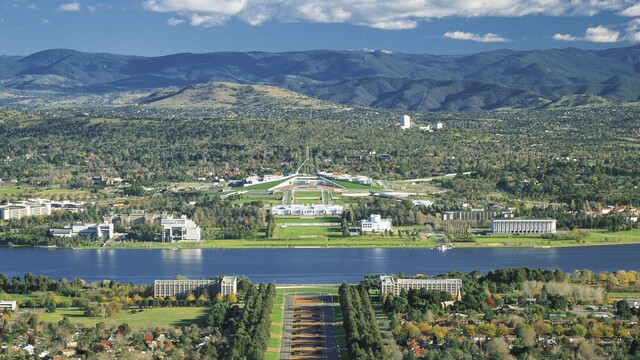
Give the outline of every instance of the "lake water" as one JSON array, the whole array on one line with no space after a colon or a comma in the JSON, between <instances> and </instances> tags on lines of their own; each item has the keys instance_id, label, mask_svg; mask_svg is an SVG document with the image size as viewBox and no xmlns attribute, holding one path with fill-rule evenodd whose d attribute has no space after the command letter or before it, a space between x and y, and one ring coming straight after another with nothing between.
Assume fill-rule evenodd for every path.
<instances>
[{"instance_id":1,"label":"lake water","mask_svg":"<svg viewBox=\"0 0 640 360\"><path fill-rule=\"evenodd\" d=\"M78 277L90 282L109 278L118 282L152 283L154 279L172 279L178 274L191 278L210 277L218 275L246 275L254 282L269 282L299 284L358 282L365 274L378 273L392 274L402 272L409 274L419 273L433 275L455 270L467 273L477 269L483 272L498 268L522 267L553 269L558 268L566 272L578 269L589 269L595 272L621 270L640 270L640 245L618 245L610 246L545 249L455 249L442 252L432 249L241 249L133 250L82 250L0 247L0 272L8 277L21 276L28 272L58 279L63 278L72 279Z\"/></svg>"}]
</instances>

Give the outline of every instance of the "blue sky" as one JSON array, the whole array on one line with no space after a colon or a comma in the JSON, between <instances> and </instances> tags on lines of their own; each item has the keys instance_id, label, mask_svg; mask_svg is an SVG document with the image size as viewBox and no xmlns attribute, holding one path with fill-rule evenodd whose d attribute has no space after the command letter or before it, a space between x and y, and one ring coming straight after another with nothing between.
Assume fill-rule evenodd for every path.
<instances>
[{"instance_id":1,"label":"blue sky","mask_svg":"<svg viewBox=\"0 0 640 360\"><path fill-rule=\"evenodd\" d=\"M91 52L101 52L153 56L182 52L249 51L285 51L323 49L360 49L365 48L413 53L450 54L471 53L505 48L519 50L573 47L596 49L634 45L640 42L640 2L625 0L411 0L405 1L383 0L160 0L102 1L84 0L58 1L0 0L0 55L24 55L50 48L67 48Z\"/></svg>"}]
</instances>

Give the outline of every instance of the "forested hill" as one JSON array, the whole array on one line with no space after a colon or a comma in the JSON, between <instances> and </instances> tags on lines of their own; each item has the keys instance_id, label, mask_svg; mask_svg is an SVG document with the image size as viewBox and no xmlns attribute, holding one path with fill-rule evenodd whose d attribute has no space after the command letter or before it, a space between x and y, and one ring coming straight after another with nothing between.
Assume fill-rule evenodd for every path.
<instances>
[{"instance_id":1,"label":"forested hill","mask_svg":"<svg viewBox=\"0 0 640 360\"><path fill-rule=\"evenodd\" d=\"M640 94L640 46L593 51L572 48L531 51L502 50L462 56L445 56L393 53L385 51L312 51L277 53L255 52L223 52L204 54L183 53L159 57L150 57L89 53L60 49L42 51L25 57L0 56L0 86L9 91L52 91L62 94L80 94L174 87L181 88L214 81L247 84L262 84L273 85L338 103L424 111L493 109L503 107L538 107L568 95L584 94L622 101L638 101Z\"/></svg>"}]
</instances>

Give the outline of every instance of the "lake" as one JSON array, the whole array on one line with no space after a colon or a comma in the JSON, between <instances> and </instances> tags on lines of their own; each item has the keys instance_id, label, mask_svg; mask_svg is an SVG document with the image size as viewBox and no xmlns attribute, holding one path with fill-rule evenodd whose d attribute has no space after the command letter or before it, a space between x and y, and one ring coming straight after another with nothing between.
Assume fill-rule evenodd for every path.
<instances>
[{"instance_id":1,"label":"lake","mask_svg":"<svg viewBox=\"0 0 640 360\"><path fill-rule=\"evenodd\" d=\"M84 250L0 247L0 272L9 277L22 276L28 272L58 279L63 278L72 279L78 277L90 282L107 279L123 282L151 284L154 279L172 279L178 274L191 278L207 278L218 275L246 275L254 282L275 282L279 284L307 284L357 282L366 274L377 273L395 274L401 272L408 274L419 273L433 275L455 270L467 273L477 269L483 272L498 268L522 267L553 269L558 268L566 272L578 269L589 269L597 273L601 271L630 270L640 271L640 244L546 249L514 248L492 249L488 248L470 249L455 249L442 252L432 249L357 249L353 248L335 249L192 249L170 250L157 249L149 250Z\"/></svg>"}]
</instances>

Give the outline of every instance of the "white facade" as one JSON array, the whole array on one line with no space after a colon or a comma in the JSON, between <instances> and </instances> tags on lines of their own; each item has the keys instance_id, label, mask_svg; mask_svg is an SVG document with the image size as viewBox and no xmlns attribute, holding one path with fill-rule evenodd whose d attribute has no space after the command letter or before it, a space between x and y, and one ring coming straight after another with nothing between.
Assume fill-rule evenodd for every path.
<instances>
[{"instance_id":1,"label":"white facade","mask_svg":"<svg viewBox=\"0 0 640 360\"><path fill-rule=\"evenodd\" d=\"M17 308L17 302L15 301L0 301L0 309L7 310L15 311Z\"/></svg>"},{"instance_id":2,"label":"white facade","mask_svg":"<svg viewBox=\"0 0 640 360\"><path fill-rule=\"evenodd\" d=\"M392 223L392 219L382 219L380 215L376 214L372 214L368 220L367 219L361 220L361 230L363 233L368 232L383 232L386 230L391 230Z\"/></svg>"},{"instance_id":3,"label":"white facade","mask_svg":"<svg viewBox=\"0 0 640 360\"><path fill-rule=\"evenodd\" d=\"M223 277L220 282L220 293L225 297L231 294L237 294L237 277L235 276L223 276Z\"/></svg>"},{"instance_id":4,"label":"white facade","mask_svg":"<svg viewBox=\"0 0 640 360\"><path fill-rule=\"evenodd\" d=\"M186 215L183 215L179 218L170 217L161 219L161 225L163 229L162 238L164 242L197 241L201 239L200 227L195 224L191 219L187 219Z\"/></svg>"},{"instance_id":5,"label":"white facade","mask_svg":"<svg viewBox=\"0 0 640 360\"><path fill-rule=\"evenodd\" d=\"M48 233L52 236L61 237L86 236L93 236L110 239L114 237L114 226L112 223L90 224L78 223L74 223L62 229L50 229Z\"/></svg>"},{"instance_id":6,"label":"white facade","mask_svg":"<svg viewBox=\"0 0 640 360\"><path fill-rule=\"evenodd\" d=\"M8 205L0 206L0 220L20 219L27 216L46 216L51 215L51 203L44 203L33 201L26 201L22 202L14 203Z\"/></svg>"},{"instance_id":7,"label":"white facade","mask_svg":"<svg viewBox=\"0 0 640 360\"><path fill-rule=\"evenodd\" d=\"M556 233L556 220L552 219L536 219L514 218L503 218L501 219L492 219L491 226L491 232L495 234L529 234L527 233L535 234Z\"/></svg>"},{"instance_id":8,"label":"white facade","mask_svg":"<svg viewBox=\"0 0 640 360\"><path fill-rule=\"evenodd\" d=\"M403 115L401 119L401 128L404 129L409 129L411 125L411 119L409 115Z\"/></svg>"},{"instance_id":9,"label":"white facade","mask_svg":"<svg viewBox=\"0 0 640 360\"><path fill-rule=\"evenodd\" d=\"M441 122L437 122L436 125L436 129L443 129L443 123Z\"/></svg>"},{"instance_id":10,"label":"white facade","mask_svg":"<svg viewBox=\"0 0 640 360\"><path fill-rule=\"evenodd\" d=\"M178 299L183 299L192 294L197 297L203 294L207 294L212 298L219 292L225 297L231 294L237 295L237 276L223 276L220 281L212 280L154 280L154 297L158 298L161 297L166 298L174 296Z\"/></svg>"},{"instance_id":11,"label":"white facade","mask_svg":"<svg viewBox=\"0 0 640 360\"><path fill-rule=\"evenodd\" d=\"M391 276L380 276L380 288L381 294L393 294L397 296L403 291L408 291L412 289L422 289L444 291L453 294L457 300L461 298L462 279L395 279Z\"/></svg>"},{"instance_id":12,"label":"white facade","mask_svg":"<svg viewBox=\"0 0 640 360\"><path fill-rule=\"evenodd\" d=\"M271 213L274 215L283 215L306 216L340 215L343 211L343 206L339 205L327 205L315 204L313 205L285 205L273 206L271 209Z\"/></svg>"}]
</instances>

